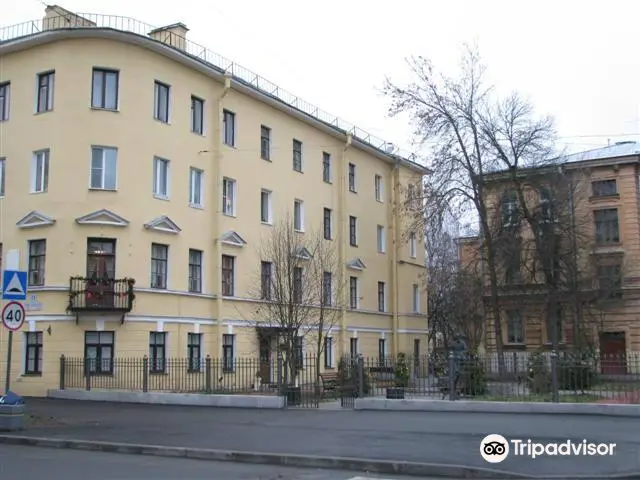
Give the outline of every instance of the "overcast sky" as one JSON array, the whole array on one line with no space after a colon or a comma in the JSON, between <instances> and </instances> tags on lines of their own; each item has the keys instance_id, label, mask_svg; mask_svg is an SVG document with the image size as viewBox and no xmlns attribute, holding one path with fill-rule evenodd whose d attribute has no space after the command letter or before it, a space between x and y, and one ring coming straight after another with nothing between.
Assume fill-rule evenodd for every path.
<instances>
[{"instance_id":1,"label":"overcast sky","mask_svg":"<svg viewBox=\"0 0 640 480\"><path fill-rule=\"evenodd\" d=\"M462 44L471 41L479 46L493 83L502 91L516 89L530 97L540 112L554 115L563 146L572 152L607 145L607 141L640 140L640 59L637 36L640 2L617 0L590 2L567 0L508 1L488 0L397 0L379 3L361 0L325 0L312 2L296 0L233 0L226 2L195 0L163 2L120 0L61 0L60 6L72 11L132 17L155 26L183 21L190 29L188 38L236 62L323 109L393 143L409 149L411 130L404 120L386 118L387 102L379 92L386 74L400 81L408 78L404 59L411 55L428 55L443 69L455 68ZM45 7L39 0L4 1L0 22L4 26L41 18Z\"/></svg>"}]
</instances>

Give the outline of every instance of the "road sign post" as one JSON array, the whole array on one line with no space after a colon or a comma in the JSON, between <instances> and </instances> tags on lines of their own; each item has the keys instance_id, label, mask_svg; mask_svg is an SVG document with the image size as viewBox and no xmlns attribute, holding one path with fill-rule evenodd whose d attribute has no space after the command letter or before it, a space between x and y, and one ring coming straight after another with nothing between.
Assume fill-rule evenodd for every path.
<instances>
[{"instance_id":1,"label":"road sign post","mask_svg":"<svg viewBox=\"0 0 640 480\"><path fill-rule=\"evenodd\" d=\"M12 356L13 336L14 331L19 330L23 325L25 320L26 314L24 307L19 301L10 301L2 310L2 322L5 328L9 329L7 351L6 377L5 380L5 392L9 392L10 388Z\"/></svg>"}]
</instances>

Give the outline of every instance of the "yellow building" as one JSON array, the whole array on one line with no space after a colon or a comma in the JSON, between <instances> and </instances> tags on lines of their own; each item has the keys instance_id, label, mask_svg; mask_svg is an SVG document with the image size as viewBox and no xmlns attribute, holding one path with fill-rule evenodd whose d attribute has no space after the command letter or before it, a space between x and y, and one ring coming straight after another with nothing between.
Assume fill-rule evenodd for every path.
<instances>
[{"instance_id":1,"label":"yellow building","mask_svg":"<svg viewBox=\"0 0 640 480\"><path fill-rule=\"evenodd\" d=\"M21 250L20 267L29 271L27 321L14 340L12 370L13 390L26 395L39 395L58 384L60 356L96 358L109 375L110 359L148 355L179 358L245 358L271 355L275 344L257 338L253 314L256 300L247 293L261 263L256 248L279 216L291 211L299 231L326 227L335 231L328 235L339 246L342 278L349 278L343 311L332 332L326 368L335 368L334 358L353 350L368 356L421 352L426 346L424 253L419 236L405 235L396 210L409 183L420 182L426 170L358 129L328 115L261 78L186 39L187 28L179 23L158 30L132 19L99 15L79 17L57 6L49 6L42 21L0 29L0 240L4 251ZM7 330L2 330L1 354L6 351Z\"/></svg>"}]
</instances>

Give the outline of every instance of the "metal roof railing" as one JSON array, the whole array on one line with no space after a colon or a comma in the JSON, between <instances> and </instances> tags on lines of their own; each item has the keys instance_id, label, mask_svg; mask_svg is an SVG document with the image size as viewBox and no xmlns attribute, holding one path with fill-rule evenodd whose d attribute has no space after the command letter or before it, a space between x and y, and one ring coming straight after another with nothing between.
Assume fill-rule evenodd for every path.
<instances>
[{"instance_id":1,"label":"metal roof railing","mask_svg":"<svg viewBox=\"0 0 640 480\"><path fill-rule=\"evenodd\" d=\"M170 46L179 44L187 54L221 71L231 73L234 78L268 95L273 97L298 110L346 134L348 133L361 142L391 157L398 157L419 167L425 168L416 162L417 158L416 154L401 150L395 145L371 134L356 126L324 111L299 97L283 89L266 79L212 51L194 42L190 41L171 32L164 32L174 37L166 43ZM0 28L0 45L5 42L38 34L47 30L75 28L103 28L117 30L147 37L156 27L129 17L110 15L83 13L70 15L61 15L57 17L49 17Z\"/></svg>"}]
</instances>

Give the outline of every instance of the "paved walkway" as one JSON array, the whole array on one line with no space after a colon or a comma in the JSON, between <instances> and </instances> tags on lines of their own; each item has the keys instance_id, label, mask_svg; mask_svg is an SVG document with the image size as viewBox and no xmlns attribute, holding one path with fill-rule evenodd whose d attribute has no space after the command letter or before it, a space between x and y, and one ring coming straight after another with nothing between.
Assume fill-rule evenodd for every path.
<instances>
[{"instance_id":1,"label":"paved walkway","mask_svg":"<svg viewBox=\"0 0 640 480\"><path fill-rule=\"evenodd\" d=\"M41 399L29 399L27 403L31 416L29 428L23 434L64 438L261 452L368 458L491 467L530 474L543 475L600 474L618 472L640 471L640 419L580 416L414 412L383 412L315 410L263 410L124 404ZM480 441L489 433L499 433L508 438L524 438L543 443L571 440L618 444L615 457L547 457L532 459L525 457L510 457L498 465L489 465L479 456Z\"/></svg>"}]
</instances>

